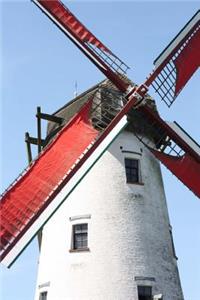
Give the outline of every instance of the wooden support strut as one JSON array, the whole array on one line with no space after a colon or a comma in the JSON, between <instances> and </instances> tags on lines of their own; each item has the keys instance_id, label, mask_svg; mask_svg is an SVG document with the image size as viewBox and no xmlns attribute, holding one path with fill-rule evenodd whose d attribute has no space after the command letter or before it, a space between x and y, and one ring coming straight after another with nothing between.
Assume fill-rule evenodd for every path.
<instances>
[{"instance_id":1,"label":"wooden support strut","mask_svg":"<svg viewBox=\"0 0 200 300\"><path fill-rule=\"evenodd\" d=\"M45 140L40 136L42 136L41 127L41 119L57 123L57 124L61 125L63 121L63 118L48 114L44 113L41 113L41 107L37 107L37 115L36 113L37 121L37 138L31 137L27 131L25 134L25 141L27 145L27 152L29 165L32 161L32 155L31 148L31 144L37 145L38 147L38 155L39 155L42 149L45 145Z\"/></svg>"},{"instance_id":2,"label":"wooden support strut","mask_svg":"<svg viewBox=\"0 0 200 300\"><path fill-rule=\"evenodd\" d=\"M41 112L41 107L37 107L37 115L36 113L37 121L37 133L38 139L37 137L38 141L38 155L40 154L41 150L41 140L42 142L41 135L41 118L39 116Z\"/></svg>"},{"instance_id":3,"label":"wooden support strut","mask_svg":"<svg viewBox=\"0 0 200 300\"><path fill-rule=\"evenodd\" d=\"M39 119L44 119L52 122L59 123L57 124L61 125L63 121L63 118L48 114L44 113L41 113L40 108L39 106L37 109L37 112L36 117Z\"/></svg>"},{"instance_id":4,"label":"wooden support strut","mask_svg":"<svg viewBox=\"0 0 200 300\"><path fill-rule=\"evenodd\" d=\"M30 137L29 138L29 134L27 131L25 134L25 140L27 147L27 153L28 159L28 163L31 164L32 160L32 156L31 147L29 139Z\"/></svg>"},{"instance_id":5,"label":"wooden support strut","mask_svg":"<svg viewBox=\"0 0 200 300\"><path fill-rule=\"evenodd\" d=\"M30 134L26 135L25 142L27 142L31 144L38 145L39 143L38 138L35 138L28 135ZM39 145L44 146L45 142L44 144L45 140L43 139L41 139L41 144Z\"/></svg>"}]
</instances>

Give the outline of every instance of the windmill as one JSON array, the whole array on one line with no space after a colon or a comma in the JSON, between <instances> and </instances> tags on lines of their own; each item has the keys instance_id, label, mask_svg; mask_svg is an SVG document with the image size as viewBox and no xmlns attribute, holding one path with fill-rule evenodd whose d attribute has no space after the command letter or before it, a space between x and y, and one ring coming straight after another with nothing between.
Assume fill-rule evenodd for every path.
<instances>
[{"instance_id":1,"label":"windmill","mask_svg":"<svg viewBox=\"0 0 200 300\"><path fill-rule=\"evenodd\" d=\"M118 85L121 86L120 82L121 81L118 81ZM112 74L112 76L113 76L113 75ZM114 77L115 77L115 76L114 75ZM122 88L123 87L121 87L121 88Z\"/></svg>"}]
</instances>

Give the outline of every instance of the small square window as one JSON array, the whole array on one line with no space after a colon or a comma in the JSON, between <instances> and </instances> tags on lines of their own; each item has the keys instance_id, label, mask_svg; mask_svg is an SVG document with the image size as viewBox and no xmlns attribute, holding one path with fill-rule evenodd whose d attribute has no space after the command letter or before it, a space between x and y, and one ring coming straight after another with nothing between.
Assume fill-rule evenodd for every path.
<instances>
[{"instance_id":1,"label":"small square window","mask_svg":"<svg viewBox=\"0 0 200 300\"><path fill-rule=\"evenodd\" d=\"M125 165L126 175L127 183L139 183L139 160L135 159L125 158Z\"/></svg>"},{"instance_id":2,"label":"small square window","mask_svg":"<svg viewBox=\"0 0 200 300\"><path fill-rule=\"evenodd\" d=\"M152 300L152 287L150 286L138 286L138 300Z\"/></svg>"},{"instance_id":3,"label":"small square window","mask_svg":"<svg viewBox=\"0 0 200 300\"><path fill-rule=\"evenodd\" d=\"M88 224L86 223L84 224L79 224L73 225L72 234L72 250L84 250L88 249Z\"/></svg>"},{"instance_id":4,"label":"small square window","mask_svg":"<svg viewBox=\"0 0 200 300\"><path fill-rule=\"evenodd\" d=\"M47 300L47 291L43 292L41 292L39 298L39 300Z\"/></svg>"}]
</instances>

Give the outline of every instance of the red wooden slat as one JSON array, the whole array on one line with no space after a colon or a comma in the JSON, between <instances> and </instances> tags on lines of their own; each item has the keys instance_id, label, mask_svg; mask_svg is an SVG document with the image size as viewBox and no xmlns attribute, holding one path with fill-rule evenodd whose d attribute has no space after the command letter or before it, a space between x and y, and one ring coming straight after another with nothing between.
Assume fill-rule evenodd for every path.
<instances>
[{"instance_id":1,"label":"red wooden slat","mask_svg":"<svg viewBox=\"0 0 200 300\"><path fill-rule=\"evenodd\" d=\"M96 46L97 41L98 43L98 47L102 50L107 52L110 53L110 50L102 43L90 32L87 29L63 4L60 1L56 0L48 1L50 0L39 0L38 2L43 5L44 8L51 12L54 16L61 24L70 28L78 37L78 38L82 40L82 37L83 33L81 34L76 32L77 29L76 25L82 26L85 32L86 30L87 32L87 41L85 36L84 41L85 42L89 42ZM60 13L63 12L63 14Z\"/></svg>"}]
</instances>

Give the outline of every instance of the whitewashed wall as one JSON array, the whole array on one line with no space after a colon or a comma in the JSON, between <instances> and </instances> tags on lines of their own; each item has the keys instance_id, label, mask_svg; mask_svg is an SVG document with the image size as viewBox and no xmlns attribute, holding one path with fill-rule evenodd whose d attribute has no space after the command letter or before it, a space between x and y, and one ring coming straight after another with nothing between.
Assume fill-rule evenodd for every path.
<instances>
[{"instance_id":1,"label":"whitewashed wall","mask_svg":"<svg viewBox=\"0 0 200 300\"><path fill-rule=\"evenodd\" d=\"M44 228L41 252L39 260L39 269L35 300L39 300L39 293L48 290L47 300L137 300L137 285L152 285L154 294L163 293L163 300L183 300L178 273L176 259L174 258L169 230L169 221L165 197L159 163L154 158L151 154L130 132L124 131L106 152ZM70 253L72 228L72 224L88 222L88 239L89 252L75 253ZM126 184L124 157L140 159L141 169L141 180L143 184ZM76 217L81 215L83 219L70 221L70 217ZM126 153L122 151L131 151L136 153Z\"/></svg>"}]
</instances>

